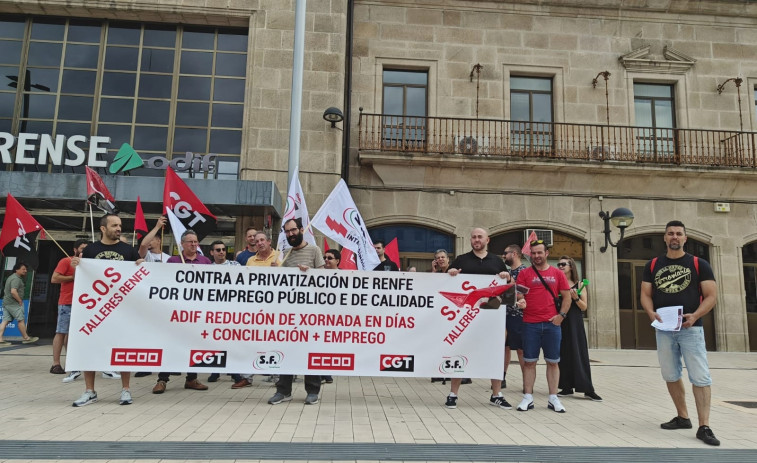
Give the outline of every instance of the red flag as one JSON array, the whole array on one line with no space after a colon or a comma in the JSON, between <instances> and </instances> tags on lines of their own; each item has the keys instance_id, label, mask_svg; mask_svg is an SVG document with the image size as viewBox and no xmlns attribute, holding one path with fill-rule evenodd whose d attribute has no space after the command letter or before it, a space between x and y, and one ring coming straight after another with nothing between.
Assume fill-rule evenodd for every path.
<instances>
[{"instance_id":1,"label":"red flag","mask_svg":"<svg viewBox=\"0 0 757 463\"><path fill-rule=\"evenodd\" d=\"M136 206L135 218L134 227L134 231L137 236L137 239L140 240L147 235L149 231L147 225L143 211L140 198L138 195Z\"/></svg>"},{"instance_id":2,"label":"red flag","mask_svg":"<svg viewBox=\"0 0 757 463\"><path fill-rule=\"evenodd\" d=\"M199 240L201 240L216 228L217 219L190 189L174 171L171 167L168 167L164 188L163 209L164 214L168 208L186 229L193 229L197 234ZM173 228L174 235L183 233Z\"/></svg>"},{"instance_id":3,"label":"red flag","mask_svg":"<svg viewBox=\"0 0 757 463\"><path fill-rule=\"evenodd\" d=\"M327 242L327 240L324 236L323 241L323 251L325 252L329 250L330 249Z\"/></svg>"},{"instance_id":4,"label":"red flag","mask_svg":"<svg viewBox=\"0 0 757 463\"><path fill-rule=\"evenodd\" d=\"M392 241L387 244L384 249L385 257L395 263L399 268L400 264L400 260L398 246L398 241L396 237Z\"/></svg>"},{"instance_id":5,"label":"red flag","mask_svg":"<svg viewBox=\"0 0 757 463\"><path fill-rule=\"evenodd\" d=\"M94 205L99 209L107 213L116 213L115 200L105 185L102 179L96 172L87 166L85 166L87 187L87 200L90 204Z\"/></svg>"},{"instance_id":6,"label":"red flag","mask_svg":"<svg viewBox=\"0 0 757 463\"><path fill-rule=\"evenodd\" d=\"M3 222L3 226L0 232L0 249L5 257L13 256L18 258L18 260L27 264L35 270L39 264L39 260L36 247L36 239L38 234L42 232L42 238L45 237L43 228L23 207L11 194L7 195L5 216Z\"/></svg>"},{"instance_id":7,"label":"red flag","mask_svg":"<svg viewBox=\"0 0 757 463\"><path fill-rule=\"evenodd\" d=\"M531 253L531 244L529 244L533 241L535 241L538 239L535 231L532 230L532 231L523 247L522 246L522 251L521 251L523 255L530 257Z\"/></svg>"},{"instance_id":8,"label":"red flag","mask_svg":"<svg viewBox=\"0 0 757 463\"><path fill-rule=\"evenodd\" d=\"M350 249L346 248L341 248L341 260L339 266L340 269L347 270L357 270L357 264L354 253Z\"/></svg>"}]
</instances>

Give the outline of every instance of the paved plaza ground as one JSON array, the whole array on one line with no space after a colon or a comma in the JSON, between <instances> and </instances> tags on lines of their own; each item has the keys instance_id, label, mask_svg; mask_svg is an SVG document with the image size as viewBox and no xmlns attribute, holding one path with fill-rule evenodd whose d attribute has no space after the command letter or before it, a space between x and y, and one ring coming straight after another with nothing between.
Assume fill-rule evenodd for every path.
<instances>
[{"instance_id":1,"label":"paved plaza ground","mask_svg":"<svg viewBox=\"0 0 757 463\"><path fill-rule=\"evenodd\" d=\"M544 364L538 366L534 411L503 410L488 405L489 381L480 378L462 387L457 410L443 407L448 387L425 378L336 377L334 383L322 386L320 404L304 406L305 391L302 382L295 383L292 402L272 406L265 403L275 389L256 375L252 387L232 391L227 375L204 392L183 390L183 377L173 376L164 395L151 394L157 375L132 379L133 405L119 406L120 381L97 376L96 387L100 402L77 409L70 405L84 390L83 377L68 385L61 382L63 375L50 375L51 345L16 345L0 349L0 428L4 431L0 443L0 461L137 461L298 461L666 461L757 462L757 353L710 353L713 380L711 426L723 445L711 448L695 438L695 430L663 431L658 425L676 415L660 373L655 351L591 350L592 372L597 393L605 400L600 403L578 397L564 397L565 415L548 410ZM516 406L521 397L521 376L516 366L508 375L507 399ZM691 420L696 423L696 409L686 380Z\"/></svg>"}]
</instances>

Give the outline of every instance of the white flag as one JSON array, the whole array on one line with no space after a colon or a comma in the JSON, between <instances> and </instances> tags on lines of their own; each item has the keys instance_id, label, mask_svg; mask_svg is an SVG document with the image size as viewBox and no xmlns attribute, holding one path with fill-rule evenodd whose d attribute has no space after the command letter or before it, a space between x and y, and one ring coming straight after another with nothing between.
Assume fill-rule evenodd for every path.
<instances>
[{"instance_id":1,"label":"white flag","mask_svg":"<svg viewBox=\"0 0 757 463\"><path fill-rule=\"evenodd\" d=\"M291 219L301 218L304 234L304 240L312 245L316 245L316 241L311 229L309 227L309 217L301 185L299 181L298 168L295 168L287 196L285 213L282 219L282 223L278 239L277 249L282 250L292 247L287 242L284 230L284 224ZM279 256L284 254L280 252Z\"/></svg>"},{"instance_id":2,"label":"white flag","mask_svg":"<svg viewBox=\"0 0 757 463\"><path fill-rule=\"evenodd\" d=\"M380 260L360 214L357 209L344 180L341 179L312 220L312 225L333 240L354 253L358 270L372 270L379 264Z\"/></svg>"}]
</instances>

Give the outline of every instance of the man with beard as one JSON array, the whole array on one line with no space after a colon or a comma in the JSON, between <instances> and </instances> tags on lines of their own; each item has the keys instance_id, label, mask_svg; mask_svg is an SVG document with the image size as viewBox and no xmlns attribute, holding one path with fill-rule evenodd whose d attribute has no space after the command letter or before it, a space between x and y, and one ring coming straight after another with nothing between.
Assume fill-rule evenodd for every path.
<instances>
[{"instance_id":1,"label":"man with beard","mask_svg":"<svg viewBox=\"0 0 757 463\"><path fill-rule=\"evenodd\" d=\"M502 279L510 280L510 276L504 262L497 256L487 251L487 246L490 240L487 231L481 228L473 228L470 239L472 250L457 257L449 266L448 274L452 276L463 274L498 275ZM492 394L489 401L490 405L497 406L503 409L512 409L511 405L506 401L501 392L501 378L491 379ZM456 408L459 388L463 379L459 378L451 378L451 391L445 404L446 408Z\"/></svg>"},{"instance_id":2,"label":"man with beard","mask_svg":"<svg viewBox=\"0 0 757 463\"><path fill-rule=\"evenodd\" d=\"M506 375L510 362L511 350L515 349L517 353L519 363L522 371L524 366L523 360L522 337L523 313L523 308L526 302L522 299L517 301L515 305L506 304L506 335L504 372L501 387L506 389ZM510 268L509 272L513 280L517 280L518 273L527 267L522 262L522 256L521 247L516 244L511 244L506 247L504 253L504 258L506 265Z\"/></svg>"},{"instance_id":3,"label":"man with beard","mask_svg":"<svg viewBox=\"0 0 757 463\"><path fill-rule=\"evenodd\" d=\"M284 225L284 230L288 244L293 247L285 257L281 266L286 267L297 267L304 272L312 268L323 268L325 264L322 253L318 246L309 244L305 239L301 219L289 219ZM277 392L269 399L268 403L273 405L292 400L291 392L294 375L281 375L276 385ZM313 405L318 403L321 384L321 376L306 375L304 381L307 394L305 404Z\"/></svg>"},{"instance_id":4,"label":"man with beard","mask_svg":"<svg viewBox=\"0 0 757 463\"><path fill-rule=\"evenodd\" d=\"M548 408L562 414L565 410L558 397L559 369L561 338L562 333L560 326L571 306L570 288L567 279L562 271L549 265L547 261L548 251L545 243L541 240L530 242L532 266L519 272L516 284L530 288L524 297L526 302L523 318L522 338L524 363L523 376L525 390L523 399L516 409L520 411L527 411L534 408L533 397L533 390L536 374L536 364L542 349L547 366L546 374L549 391ZM557 294L562 295L562 304L558 313Z\"/></svg>"},{"instance_id":5,"label":"man with beard","mask_svg":"<svg viewBox=\"0 0 757 463\"><path fill-rule=\"evenodd\" d=\"M702 318L713 309L717 296L717 288L712 270L708 262L685 252L683 247L687 239L685 227L682 222L675 220L667 223L664 238L667 249L666 255L651 260L644 268L641 290L641 304L652 322L662 320L657 310L664 307L683 306L683 323L679 331L664 331L656 329L657 352L663 378L677 411L677 416L668 422L660 424L662 429L692 429L687 410L684 385L682 379L682 356L692 385L698 417L699 425L696 437L709 445L719 446L720 442L709 427L711 391L711 382L702 323Z\"/></svg>"},{"instance_id":6,"label":"man with beard","mask_svg":"<svg viewBox=\"0 0 757 463\"><path fill-rule=\"evenodd\" d=\"M71 266L75 269L81 262L81 258L104 259L120 261L135 261L137 265L144 261L135 248L121 241L121 219L115 214L108 214L103 216L100 221L101 239L86 246L83 251L81 257L72 257ZM97 401L97 395L94 389L95 377L95 371L84 371L85 391L81 397L72 403L74 407L81 407ZM129 388L130 378L130 372L121 372L122 389L119 405L127 405L133 403Z\"/></svg>"}]
</instances>

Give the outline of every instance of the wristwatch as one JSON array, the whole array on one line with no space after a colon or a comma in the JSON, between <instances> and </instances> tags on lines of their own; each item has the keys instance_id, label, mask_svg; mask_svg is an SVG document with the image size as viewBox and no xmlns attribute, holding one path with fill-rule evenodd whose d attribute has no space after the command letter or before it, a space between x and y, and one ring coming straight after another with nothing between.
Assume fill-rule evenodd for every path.
<instances>
[{"instance_id":1,"label":"wristwatch","mask_svg":"<svg viewBox=\"0 0 757 463\"><path fill-rule=\"evenodd\" d=\"M564 318L563 319L567 317L567 314L564 312L560 312L559 315L560 315Z\"/></svg>"}]
</instances>

